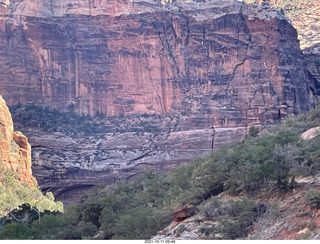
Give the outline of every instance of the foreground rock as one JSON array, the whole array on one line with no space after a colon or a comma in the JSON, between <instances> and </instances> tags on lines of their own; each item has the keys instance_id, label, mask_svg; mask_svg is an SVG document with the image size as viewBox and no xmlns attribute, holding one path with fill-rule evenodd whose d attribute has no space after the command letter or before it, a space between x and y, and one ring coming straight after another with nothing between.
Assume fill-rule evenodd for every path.
<instances>
[{"instance_id":1,"label":"foreground rock","mask_svg":"<svg viewBox=\"0 0 320 244\"><path fill-rule=\"evenodd\" d=\"M29 143L27 138L20 132L13 129L13 124L10 112L6 104L1 95L0 96L0 157L1 169L11 170L17 173L20 181L29 185L32 187L36 187L36 182L32 175L31 164L31 147Z\"/></svg>"},{"instance_id":2,"label":"foreground rock","mask_svg":"<svg viewBox=\"0 0 320 244\"><path fill-rule=\"evenodd\" d=\"M315 127L313 128L312 128L304 132L301 136L302 139L304 140L308 140L312 139L316 137L320 134L320 127Z\"/></svg>"}]
</instances>

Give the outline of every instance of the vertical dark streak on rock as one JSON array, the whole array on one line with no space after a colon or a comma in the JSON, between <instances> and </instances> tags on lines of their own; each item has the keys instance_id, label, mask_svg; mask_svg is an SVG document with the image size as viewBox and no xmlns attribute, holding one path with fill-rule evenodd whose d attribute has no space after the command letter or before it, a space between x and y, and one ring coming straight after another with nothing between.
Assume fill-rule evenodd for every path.
<instances>
[{"instance_id":1,"label":"vertical dark streak on rock","mask_svg":"<svg viewBox=\"0 0 320 244\"><path fill-rule=\"evenodd\" d=\"M74 69L75 89L75 96L76 98L80 98L80 79L79 75L81 70L81 56L75 49L74 52Z\"/></svg>"},{"instance_id":2,"label":"vertical dark streak on rock","mask_svg":"<svg viewBox=\"0 0 320 244\"><path fill-rule=\"evenodd\" d=\"M165 43L163 43L164 49L165 47L168 52L170 57L174 65L174 67L176 70L177 77L180 77L180 72L179 67L176 61L176 59L173 54L171 46L168 39L168 33L166 25L166 19L164 19L163 22L164 23L163 27L165 39ZM171 22L170 23L170 26L172 30L174 30L173 23L172 24L172 19L171 19L167 21Z\"/></svg>"},{"instance_id":3,"label":"vertical dark streak on rock","mask_svg":"<svg viewBox=\"0 0 320 244\"><path fill-rule=\"evenodd\" d=\"M189 43L190 31L189 23L189 19L188 16L186 16L183 12L182 8L180 6L179 8L179 12L182 18L185 19L186 23L187 31L187 35L185 39L185 45L186 47Z\"/></svg>"},{"instance_id":4,"label":"vertical dark streak on rock","mask_svg":"<svg viewBox=\"0 0 320 244\"><path fill-rule=\"evenodd\" d=\"M211 135L212 139L211 144L211 150L214 150L214 146L215 134L215 130L213 130L213 134Z\"/></svg>"}]
</instances>

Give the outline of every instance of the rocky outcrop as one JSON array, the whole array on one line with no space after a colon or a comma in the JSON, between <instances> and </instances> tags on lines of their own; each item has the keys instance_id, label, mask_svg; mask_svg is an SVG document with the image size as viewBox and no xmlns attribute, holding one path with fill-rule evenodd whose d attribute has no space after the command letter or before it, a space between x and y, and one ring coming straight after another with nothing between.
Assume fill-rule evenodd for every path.
<instances>
[{"instance_id":1,"label":"rocky outcrop","mask_svg":"<svg viewBox=\"0 0 320 244\"><path fill-rule=\"evenodd\" d=\"M319 36L320 28L319 17L320 5L319 1L315 0L307 0L309 1L304 1L288 2L283 5L284 10L292 22L292 25L297 29L300 42L301 49L304 50L312 47L315 45L320 43L320 34Z\"/></svg>"},{"instance_id":2,"label":"rocky outcrop","mask_svg":"<svg viewBox=\"0 0 320 244\"><path fill-rule=\"evenodd\" d=\"M7 106L5 102L0 95L0 150L1 168L7 170L11 170L17 173L20 181L29 185L32 187L36 187L36 182L32 175L31 164L31 147L27 139L21 132L13 130L13 125L11 115Z\"/></svg>"},{"instance_id":3,"label":"rocky outcrop","mask_svg":"<svg viewBox=\"0 0 320 244\"><path fill-rule=\"evenodd\" d=\"M320 93L319 87L320 81L320 24L319 20L320 16L320 4L318 0L298 1L272 0L270 2L271 5L280 9L289 17L292 24L296 29L298 34L298 38L300 42L300 47L304 54L303 62L302 64L305 70L306 78L310 80L310 85L315 94L319 97Z\"/></svg>"},{"instance_id":4,"label":"rocky outcrop","mask_svg":"<svg viewBox=\"0 0 320 244\"><path fill-rule=\"evenodd\" d=\"M320 4L318 0L302 0L298 1L284 0L270 0L266 1L260 0L240 0L249 3L257 3L266 7L268 5L277 8L283 12L290 20L292 24L297 30L301 49L304 50L312 47L316 44L320 44L320 34L319 36L320 29L319 14L320 8Z\"/></svg>"},{"instance_id":5,"label":"rocky outcrop","mask_svg":"<svg viewBox=\"0 0 320 244\"><path fill-rule=\"evenodd\" d=\"M118 116L125 116L130 123L139 123L145 120L141 114L160 115L150 123L158 128L156 132L138 133L133 131L104 133L79 138L63 133L48 133L33 127L30 132L24 129L33 146L34 171L42 188L66 198L76 196L76 192L96 184L113 182L121 178L129 179L147 167L168 169L208 153L224 143L242 139L250 126L266 126L290 114L308 110L316 105L315 90L302 65L300 49L296 31L280 12L261 6L249 5L231 0L215 0L203 2L189 1L176 1L174 5L163 4L155 0L95 0L72 1L24 0L14 1L6 8L1 8L0 29L0 89L9 104L23 103L34 103L80 114Z\"/></svg>"}]
</instances>

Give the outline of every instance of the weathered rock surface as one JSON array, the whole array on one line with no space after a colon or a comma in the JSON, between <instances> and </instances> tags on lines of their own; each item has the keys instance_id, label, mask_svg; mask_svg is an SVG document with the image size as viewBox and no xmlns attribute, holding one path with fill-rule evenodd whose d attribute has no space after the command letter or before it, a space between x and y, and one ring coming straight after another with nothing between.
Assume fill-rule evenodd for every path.
<instances>
[{"instance_id":1,"label":"weathered rock surface","mask_svg":"<svg viewBox=\"0 0 320 244\"><path fill-rule=\"evenodd\" d=\"M298 38L300 42L300 46L302 50L307 49L315 45L320 43L320 21L319 23L320 4L318 0L303 0L299 1L283 0L269 0L268 3L271 6L280 9L290 20L292 24L297 30L298 34ZM248 3L257 3L261 5L266 1L260 0L239 0Z\"/></svg>"},{"instance_id":2,"label":"weathered rock surface","mask_svg":"<svg viewBox=\"0 0 320 244\"><path fill-rule=\"evenodd\" d=\"M35 187L36 182L32 175L31 164L31 147L26 137L22 133L18 131L14 131L13 124L10 112L6 104L1 95L0 96L0 150L1 168L4 168L6 170L11 170L17 173L19 178L21 182L28 184L32 187Z\"/></svg>"},{"instance_id":3,"label":"weathered rock surface","mask_svg":"<svg viewBox=\"0 0 320 244\"><path fill-rule=\"evenodd\" d=\"M316 102L312 79L305 75L296 31L280 12L259 6L250 6L231 0L214 0L203 3L177 1L176 5L166 5L154 0L129 1L124 0L76 1L23 0L12 1L8 8L1 8L0 25L0 89L9 104L28 103L53 107L62 110L92 115L96 114L137 116L137 124L141 121L138 114L157 114L161 117L153 121L161 133L146 133L142 135L135 132L101 134L79 138L63 134L50 134L34 128L25 131L33 146L34 171L41 187L67 198L86 188L96 184L113 182L120 178L128 179L147 167L160 168L170 168L207 153L223 143L241 139L251 125L264 126L280 119L288 114L310 110Z\"/></svg>"}]
</instances>

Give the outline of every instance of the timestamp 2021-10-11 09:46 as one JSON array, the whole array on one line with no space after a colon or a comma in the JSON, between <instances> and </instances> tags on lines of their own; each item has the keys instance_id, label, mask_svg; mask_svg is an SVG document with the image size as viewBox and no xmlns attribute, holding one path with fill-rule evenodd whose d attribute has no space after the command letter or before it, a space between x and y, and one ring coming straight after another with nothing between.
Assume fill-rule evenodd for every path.
<instances>
[{"instance_id":1,"label":"timestamp 2021-10-11 09:46","mask_svg":"<svg viewBox=\"0 0 320 244\"><path fill-rule=\"evenodd\" d=\"M176 240L145 240L144 243L147 244L176 244Z\"/></svg>"}]
</instances>

